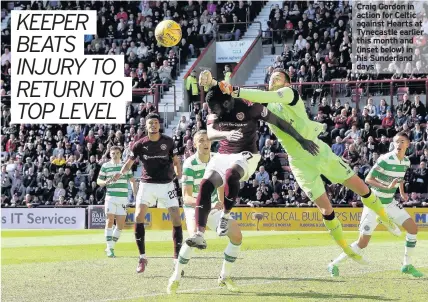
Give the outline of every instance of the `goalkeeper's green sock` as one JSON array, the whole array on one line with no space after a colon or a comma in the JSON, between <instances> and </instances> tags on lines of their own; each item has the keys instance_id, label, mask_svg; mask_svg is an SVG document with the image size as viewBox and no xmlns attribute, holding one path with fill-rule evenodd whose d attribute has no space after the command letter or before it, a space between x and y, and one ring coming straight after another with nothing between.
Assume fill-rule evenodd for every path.
<instances>
[{"instance_id":1,"label":"goalkeeper's green sock","mask_svg":"<svg viewBox=\"0 0 428 302\"><path fill-rule=\"evenodd\" d=\"M348 247L348 245L344 237L344 235L341 223L335 216L334 210L331 214L327 215L323 215L324 219L323 218L324 223L328 230L329 230L330 234L337 243L342 249L344 249Z\"/></svg>"},{"instance_id":2,"label":"goalkeeper's green sock","mask_svg":"<svg viewBox=\"0 0 428 302\"><path fill-rule=\"evenodd\" d=\"M377 196L373 193L371 189L370 188L370 192L366 195L362 196L362 200L363 204L373 211L380 217L382 221L387 222L390 220L390 219L383 205Z\"/></svg>"}]
</instances>

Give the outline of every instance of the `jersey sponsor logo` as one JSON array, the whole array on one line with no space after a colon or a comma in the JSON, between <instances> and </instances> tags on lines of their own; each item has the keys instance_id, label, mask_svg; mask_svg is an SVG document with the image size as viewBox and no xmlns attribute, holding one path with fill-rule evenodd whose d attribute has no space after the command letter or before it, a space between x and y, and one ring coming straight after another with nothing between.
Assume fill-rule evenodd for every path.
<instances>
[{"instance_id":1,"label":"jersey sponsor logo","mask_svg":"<svg viewBox=\"0 0 428 302\"><path fill-rule=\"evenodd\" d=\"M143 146L144 149L148 150L148 146Z\"/></svg>"},{"instance_id":2,"label":"jersey sponsor logo","mask_svg":"<svg viewBox=\"0 0 428 302\"><path fill-rule=\"evenodd\" d=\"M311 200L313 196L313 195L311 191L310 190L307 194L307 195Z\"/></svg>"},{"instance_id":3,"label":"jersey sponsor logo","mask_svg":"<svg viewBox=\"0 0 428 302\"><path fill-rule=\"evenodd\" d=\"M281 98L283 98L283 92L281 91L277 91L278 96Z\"/></svg>"},{"instance_id":4,"label":"jersey sponsor logo","mask_svg":"<svg viewBox=\"0 0 428 302\"><path fill-rule=\"evenodd\" d=\"M266 117L268 115L268 111L267 107L264 107L262 113L261 111L261 116L264 117Z\"/></svg>"},{"instance_id":5,"label":"jersey sponsor logo","mask_svg":"<svg viewBox=\"0 0 428 302\"><path fill-rule=\"evenodd\" d=\"M365 225L364 228L365 231L370 231L370 226L369 225Z\"/></svg>"},{"instance_id":6,"label":"jersey sponsor logo","mask_svg":"<svg viewBox=\"0 0 428 302\"><path fill-rule=\"evenodd\" d=\"M244 120L245 116L246 115L242 112L238 112L240 113L237 113L236 118L240 121Z\"/></svg>"},{"instance_id":7,"label":"jersey sponsor logo","mask_svg":"<svg viewBox=\"0 0 428 302\"><path fill-rule=\"evenodd\" d=\"M151 156L143 155L143 157L145 160L150 159L160 159L167 158L167 156L160 156L162 155L155 156Z\"/></svg>"},{"instance_id":8,"label":"jersey sponsor logo","mask_svg":"<svg viewBox=\"0 0 428 302\"><path fill-rule=\"evenodd\" d=\"M162 149L160 150L166 150L167 149L167 145L166 144L162 144L160 148Z\"/></svg>"}]
</instances>

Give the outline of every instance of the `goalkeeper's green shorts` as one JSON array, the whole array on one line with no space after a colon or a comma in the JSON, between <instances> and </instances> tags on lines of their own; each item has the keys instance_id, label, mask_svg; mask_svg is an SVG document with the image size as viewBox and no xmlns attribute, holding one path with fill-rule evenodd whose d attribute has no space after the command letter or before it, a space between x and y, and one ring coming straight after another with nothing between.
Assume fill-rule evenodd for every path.
<instances>
[{"instance_id":1,"label":"goalkeeper's green shorts","mask_svg":"<svg viewBox=\"0 0 428 302\"><path fill-rule=\"evenodd\" d=\"M319 154L316 156L309 155L307 157L295 159L291 158L290 161L290 166L298 184L309 198L314 201L321 196L326 191L321 176L322 175L328 179L333 183L338 183L342 184L355 174L348 164L344 162L341 158L334 154L330 147L320 140L314 141L319 147Z\"/></svg>"}]
</instances>

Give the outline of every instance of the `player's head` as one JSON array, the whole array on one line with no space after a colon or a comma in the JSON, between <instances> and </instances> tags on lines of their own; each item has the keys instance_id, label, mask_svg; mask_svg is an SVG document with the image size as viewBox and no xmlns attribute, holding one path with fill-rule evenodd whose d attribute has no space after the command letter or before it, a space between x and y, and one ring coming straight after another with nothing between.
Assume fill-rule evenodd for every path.
<instances>
[{"instance_id":1,"label":"player's head","mask_svg":"<svg viewBox=\"0 0 428 302\"><path fill-rule=\"evenodd\" d=\"M404 154L409 146L410 144L410 140L408 136L405 132L398 132L394 137L393 139L395 150L400 153L401 152Z\"/></svg>"},{"instance_id":2,"label":"player's head","mask_svg":"<svg viewBox=\"0 0 428 302\"><path fill-rule=\"evenodd\" d=\"M272 73L270 77L269 86L269 90L271 91L275 91L286 86L290 85L291 81L289 76L285 69L281 68L275 68Z\"/></svg>"},{"instance_id":3,"label":"player's head","mask_svg":"<svg viewBox=\"0 0 428 302\"><path fill-rule=\"evenodd\" d=\"M194 146L198 152L198 153L202 155L206 155L210 154L211 146L211 142L208 137L207 132L206 130L200 130L195 133L193 142Z\"/></svg>"},{"instance_id":4,"label":"player's head","mask_svg":"<svg viewBox=\"0 0 428 302\"><path fill-rule=\"evenodd\" d=\"M112 160L119 160L121 156L121 148L117 146L112 146L110 149L110 156Z\"/></svg>"},{"instance_id":5,"label":"player's head","mask_svg":"<svg viewBox=\"0 0 428 302\"><path fill-rule=\"evenodd\" d=\"M224 94L223 93L218 86L213 86L215 87L211 87L207 93L206 97L206 101L210 110L211 113L215 114L219 117L221 117L224 112L228 112L233 108L234 104L233 99L230 95Z\"/></svg>"},{"instance_id":6,"label":"player's head","mask_svg":"<svg viewBox=\"0 0 428 302\"><path fill-rule=\"evenodd\" d=\"M147 115L146 120L146 128L149 134L155 134L159 133L160 127L160 118L158 114L156 113L151 113Z\"/></svg>"}]
</instances>

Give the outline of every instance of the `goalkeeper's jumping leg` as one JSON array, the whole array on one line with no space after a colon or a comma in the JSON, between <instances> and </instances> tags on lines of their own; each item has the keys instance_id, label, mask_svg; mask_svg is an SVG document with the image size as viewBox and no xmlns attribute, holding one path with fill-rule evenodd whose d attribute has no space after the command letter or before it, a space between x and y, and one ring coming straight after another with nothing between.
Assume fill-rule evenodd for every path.
<instances>
[{"instance_id":1,"label":"goalkeeper's jumping leg","mask_svg":"<svg viewBox=\"0 0 428 302\"><path fill-rule=\"evenodd\" d=\"M339 264L344 261L348 258L348 255L344 252L343 252L329 264L328 269L328 270L332 277L338 277L339 275ZM361 234L360 235L359 239L351 244L351 249L357 254L361 254L362 249L366 248L371 238L371 235L367 235Z\"/></svg>"},{"instance_id":2,"label":"goalkeeper's jumping leg","mask_svg":"<svg viewBox=\"0 0 428 302\"><path fill-rule=\"evenodd\" d=\"M321 212L323 216L323 220L325 224L331 235L336 242L349 257L356 261L361 263L365 263L361 255L355 253L349 245L348 245L343 233L342 226L341 222L335 217L335 213L333 209L330 201L325 191L321 196L316 199L315 202L317 206Z\"/></svg>"}]
</instances>

